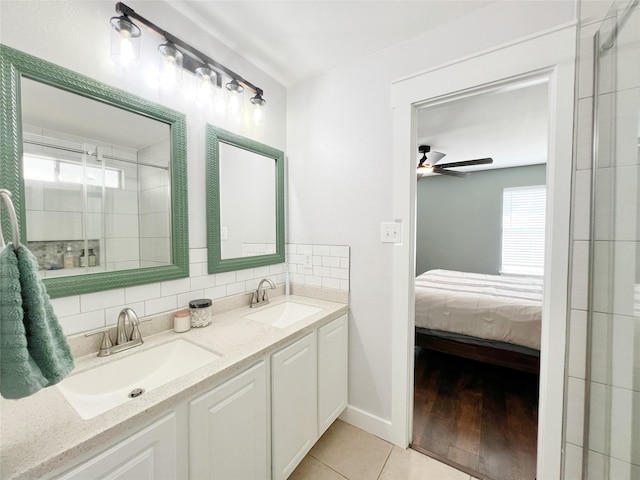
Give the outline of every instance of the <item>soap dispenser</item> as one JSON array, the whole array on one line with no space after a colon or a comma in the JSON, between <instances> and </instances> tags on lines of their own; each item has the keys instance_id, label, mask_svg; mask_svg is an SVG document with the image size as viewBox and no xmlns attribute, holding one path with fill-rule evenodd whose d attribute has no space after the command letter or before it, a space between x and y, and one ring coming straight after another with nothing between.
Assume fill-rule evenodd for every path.
<instances>
[{"instance_id":1,"label":"soap dispenser","mask_svg":"<svg viewBox=\"0 0 640 480\"><path fill-rule=\"evenodd\" d=\"M89 249L88 261L88 265L89 267L93 267L97 265L97 259L95 254L94 249Z\"/></svg>"},{"instance_id":2,"label":"soap dispenser","mask_svg":"<svg viewBox=\"0 0 640 480\"><path fill-rule=\"evenodd\" d=\"M73 268L74 266L74 257L72 251L71 245L69 243L66 248L66 252L63 256L63 264L64 268Z\"/></svg>"}]
</instances>

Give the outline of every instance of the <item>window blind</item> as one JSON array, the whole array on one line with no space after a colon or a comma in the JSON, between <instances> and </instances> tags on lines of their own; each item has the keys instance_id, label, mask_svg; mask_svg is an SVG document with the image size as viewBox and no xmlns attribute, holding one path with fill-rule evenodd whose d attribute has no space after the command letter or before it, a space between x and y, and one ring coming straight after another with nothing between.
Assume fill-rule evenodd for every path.
<instances>
[{"instance_id":1,"label":"window blind","mask_svg":"<svg viewBox=\"0 0 640 480\"><path fill-rule=\"evenodd\" d=\"M503 192L503 220L502 243L502 262L501 273L533 275L542 275L544 270L545 220L546 196L546 188L544 184L535 186L505 188Z\"/></svg>"}]
</instances>

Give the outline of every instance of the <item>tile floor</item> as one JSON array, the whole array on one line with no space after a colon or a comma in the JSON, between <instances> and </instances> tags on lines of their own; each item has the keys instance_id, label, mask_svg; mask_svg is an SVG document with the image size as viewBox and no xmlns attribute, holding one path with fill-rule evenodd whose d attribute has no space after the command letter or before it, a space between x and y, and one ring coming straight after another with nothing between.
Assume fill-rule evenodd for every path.
<instances>
[{"instance_id":1,"label":"tile floor","mask_svg":"<svg viewBox=\"0 0 640 480\"><path fill-rule=\"evenodd\" d=\"M291 480L476 480L467 474L410 449L404 450L338 419L320 439L288 479Z\"/></svg>"}]
</instances>

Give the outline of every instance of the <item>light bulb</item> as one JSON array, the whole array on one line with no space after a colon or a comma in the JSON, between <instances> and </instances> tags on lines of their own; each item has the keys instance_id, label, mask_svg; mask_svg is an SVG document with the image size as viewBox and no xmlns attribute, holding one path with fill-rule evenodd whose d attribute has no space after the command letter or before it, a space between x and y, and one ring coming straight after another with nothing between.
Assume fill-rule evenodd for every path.
<instances>
[{"instance_id":1,"label":"light bulb","mask_svg":"<svg viewBox=\"0 0 640 480\"><path fill-rule=\"evenodd\" d=\"M167 43L159 46L158 49L160 53L160 83L165 87L172 87L180 83L182 72L182 67L183 55L172 43Z\"/></svg>"},{"instance_id":2,"label":"light bulb","mask_svg":"<svg viewBox=\"0 0 640 480\"><path fill-rule=\"evenodd\" d=\"M232 113L238 113L240 109L240 100L239 96L236 92L232 92L232 93L229 99L228 106L228 110Z\"/></svg>"},{"instance_id":3,"label":"light bulb","mask_svg":"<svg viewBox=\"0 0 640 480\"><path fill-rule=\"evenodd\" d=\"M258 105L257 104L254 108L253 113L253 121L256 126L260 126L264 125L264 111L262 106Z\"/></svg>"},{"instance_id":4,"label":"light bulb","mask_svg":"<svg viewBox=\"0 0 640 480\"><path fill-rule=\"evenodd\" d=\"M229 112L233 114L237 114L241 113L242 107L242 103L244 87L238 83L234 78L228 83L226 84L226 88L229 93L229 97L227 105Z\"/></svg>"},{"instance_id":5,"label":"light bulb","mask_svg":"<svg viewBox=\"0 0 640 480\"><path fill-rule=\"evenodd\" d=\"M217 92L216 81L216 73L210 69L205 67L200 67L196 69L196 75L198 82L196 89L196 100L202 103L215 101Z\"/></svg>"},{"instance_id":6,"label":"light bulb","mask_svg":"<svg viewBox=\"0 0 640 480\"><path fill-rule=\"evenodd\" d=\"M128 67L132 65L135 61L135 54L133 45L130 37L126 35L122 35L120 43L120 62L122 66Z\"/></svg>"},{"instance_id":7,"label":"light bulb","mask_svg":"<svg viewBox=\"0 0 640 480\"><path fill-rule=\"evenodd\" d=\"M251 104L254 106L253 115L253 121L256 126L260 126L264 124L264 106L266 102L262 96L261 91L258 91L255 96L250 99Z\"/></svg>"}]
</instances>

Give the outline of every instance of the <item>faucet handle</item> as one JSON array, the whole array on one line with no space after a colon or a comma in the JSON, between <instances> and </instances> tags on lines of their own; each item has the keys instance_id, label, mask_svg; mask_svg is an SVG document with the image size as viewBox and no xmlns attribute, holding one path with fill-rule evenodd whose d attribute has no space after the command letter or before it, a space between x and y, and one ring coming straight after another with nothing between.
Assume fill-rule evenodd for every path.
<instances>
[{"instance_id":1,"label":"faucet handle","mask_svg":"<svg viewBox=\"0 0 640 480\"><path fill-rule=\"evenodd\" d=\"M110 350L113 346L111 338L109 334L110 327L109 327L90 332L85 334L85 338L86 337L102 333L103 335L99 349L98 356L100 357L110 355Z\"/></svg>"},{"instance_id":2,"label":"faucet handle","mask_svg":"<svg viewBox=\"0 0 640 480\"><path fill-rule=\"evenodd\" d=\"M109 334L109 330L108 329L103 331L103 336L100 347L99 351L98 356L105 356L110 354L110 349L111 349L113 345Z\"/></svg>"}]
</instances>

